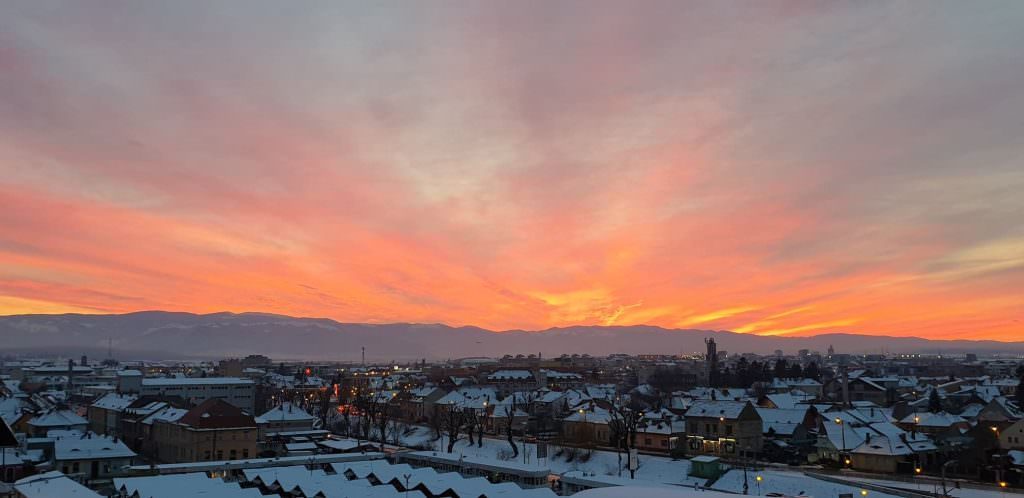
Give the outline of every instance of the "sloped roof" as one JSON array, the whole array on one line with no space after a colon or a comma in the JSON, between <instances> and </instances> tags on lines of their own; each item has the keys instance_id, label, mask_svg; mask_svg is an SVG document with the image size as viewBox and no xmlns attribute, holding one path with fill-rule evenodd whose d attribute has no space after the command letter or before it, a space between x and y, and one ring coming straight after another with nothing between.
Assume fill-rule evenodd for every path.
<instances>
[{"instance_id":1,"label":"sloped roof","mask_svg":"<svg viewBox=\"0 0 1024 498\"><path fill-rule=\"evenodd\" d=\"M697 401L686 412L686 417L723 417L727 419L737 419L743 410L748 404L748 402L742 401Z\"/></svg>"},{"instance_id":2,"label":"sloped roof","mask_svg":"<svg viewBox=\"0 0 1024 498\"><path fill-rule=\"evenodd\" d=\"M54 443L54 459L59 460L85 460L133 458L135 454L122 441L96 434L88 433L82 437L76 438L65 438L57 439Z\"/></svg>"},{"instance_id":3,"label":"sloped roof","mask_svg":"<svg viewBox=\"0 0 1024 498\"><path fill-rule=\"evenodd\" d=\"M286 402L273 408L256 418L257 423L291 422L300 421L312 421L315 417L294 404L289 402Z\"/></svg>"},{"instance_id":4,"label":"sloped roof","mask_svg":"<svg viewBox=\"0 0 1024 498\"><path fill-rule=\"evenodd\" d=\"M32 426L41 427L57 427L87 425L88 421L70 410L64 409L52 409L44 412L29 420L28 424Z\"/></svg>"},{"instance_id":5,"label":"sloped roof","mask_svg":"<svg viewBox=\"0 0 1024 498\"><path fill-rule=\"evenodd\" d=\"M921 413L912 413L900 420L900 423L911 424L922 427L931 427L946 428L958 423L965 422L965 419L959 416L945 412L931 413L933 412L923 412Z\"/></svg>"},{"instance_id":6,"label":"sloped roof","mask_svg":"<svg viewBox=\"0 0 1024 498\"><path fill-rule=\"evenodd\" d=\"M210 398L189 411L179 419L178 423L201 429L256 427L256 422L254 418L237 407L218 398Z\"/></svg>"}]
</instances>

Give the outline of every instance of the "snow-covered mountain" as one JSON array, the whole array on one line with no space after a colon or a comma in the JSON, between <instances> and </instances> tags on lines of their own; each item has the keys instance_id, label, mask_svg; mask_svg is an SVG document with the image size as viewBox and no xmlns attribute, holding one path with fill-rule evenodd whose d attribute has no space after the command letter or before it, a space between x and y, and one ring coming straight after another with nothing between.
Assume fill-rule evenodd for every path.
<instances>
[{"instance_id":1,"label":"snow-covered mountain","mask_svg":"<svg viewBox=\"0 0 1024 498\"><path fill-rule=\"evenodd\" d=\"M759 336L721 331L667 329L649 326L581 326L532 331L510 331L496 332L474 327L453 327L437 324L373 324L341 323L330 319L293 317L258 313L225 313L203 314L151 311L114 315L17 315L0 317L0 352L41 351L98 355L105 354L109 341L118 356L183 358L188 357L218 357L260 353L276 358L308 358L358 361L361 347L366 348L368 358L382 360L433 359L539 353L546 357L569 353L600 355L615 353L686 353L703 351L705 337L715 337L720 351L770 353L778 348L791 354L802 348L824 351L832 344L837 351L850 353L907 352L931 353L976 352L1024 353L1024 342L1005 343L992 341L944 341L910 338L833 334L796 338Z\"/></svg>"}]
</instances>

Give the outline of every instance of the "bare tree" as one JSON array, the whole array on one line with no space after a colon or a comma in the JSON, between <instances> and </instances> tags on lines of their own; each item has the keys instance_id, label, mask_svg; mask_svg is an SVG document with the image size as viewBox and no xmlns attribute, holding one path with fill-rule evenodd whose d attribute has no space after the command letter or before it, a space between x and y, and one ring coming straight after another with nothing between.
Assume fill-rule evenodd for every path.
<instances>
[{"instance_id":1,"label":"bare tree","mask_svg":"<svg viewBox=\"0 0 1024 498\"><path fill-rule=\"evenodd\" d=\"M381 452L385 451L385 445L387 440L389 425L392 414L392 402L395 395L384 392L380 393L371 393L366 399L365 406L363 410L365 415L368 420L368 426L376 429ZM369 439L369 428L367 435Z\"/></svg>"},{"instance_id":2,"label":"bare tree","mask_svg":"<svg viewBox=\"0 0 1024 498\"><path fill-rule=\"evenodd\" d=\"M440 425L448 438L447 448L447 452L452 454L454 446L458 439L464 424L464 412L461 408L454 405L448 405L446 409L442 409L439 414L440 416Z\"/></svg>"},{"instance_id":3,"label":"bare tree","mask_svg":"<svg viewBox=\"0 0 1024 498\"><path fill-rule=\"evenodd\" d=\"M643 419L642 407L635 401L624 404L619 397L607 400L610 407L609 412L609 426L612 442L621 456L621 450L624 449L628 455L632 449L636 448L636 439L638 430ZM630 475L631 479L635 478L635 469L630 468Z\"/></svg>"},{"instance_id":4,"label":"bare tree","mask_svg":"<svg viewBox=\"0 0 1024 498\"><path fill-rule=\"evenodd\" d=\"M519 454L519 450L514 440L514 420L517 412L521 407L525 412L529 407L530 403L536 399L536 392L531 391L526 393L512 393L504 402L504 411L506 422L504 427L506 438L513 452L512 459L516 459Z\"/></svg>"}]
</instances>

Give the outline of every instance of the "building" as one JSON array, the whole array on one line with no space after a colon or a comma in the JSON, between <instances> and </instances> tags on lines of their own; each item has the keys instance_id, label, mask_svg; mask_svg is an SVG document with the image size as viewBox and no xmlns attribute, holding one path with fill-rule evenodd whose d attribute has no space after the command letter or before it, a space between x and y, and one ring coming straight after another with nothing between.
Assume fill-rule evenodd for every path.
<instances>
[{"instance_id":1,"label":"building","mask_svg":"<svg viewBox=\"0 0 1024 498\"><path fill-rule=\"evenodd\" d=\"M538 381L534 374L528 370L499 370L486 376L486 384L495 388L498 394L503 397L511 392L524 391L532 390L538 387Z\"/></svg>"},{"instance_id":2,"label":"building","mask_svg":"<svg viewBox=\"0 0 1024 498\"><path fill-rule=\"evenodd\" d=\"M189 410L177 420L155 420L152 429L158 459L169 463L244 459L257 456L258 428L255 418L233 405L221 399L211 398Z\"/></svg>"},{"instance_id":3,"label":"building","mask_svg":"<svg viewBox=\"0 0 1024 498\"><path fill-rule=\"evenodd\" d=\"M63 435L54 441L53 459L55 468L60 469L63 474L90 481L109 479L114 475L120 473L122 469L133 464L136 454L132 451L118 438L86 432L80 435Z\"/></svg>"},{"instance_id":4,"label":"building","mask_svg":"<svg viewBox=\"0 0 1024 498\"><path fill-rule=\"evenodd\" d=\"M99 434L114 435L119 434L121 414L127 408L138 399L136 395L115 393L108 393L89 405L87 410L88 428L93 432Z\"/></svg>"},{"instance_id":5,"label":"building","mask_svg":"<svg viewBox=\"0 0 1024 498\"><path fill-rule=\"evenodd\" d=\"M763 437L763 421L754 406L748 401L711 401L697 401L686 411L687 440L688 452L695 454L711 455L729 459L749 458L762 453Z\"/></svg>"},{"instance_id":6,"label":"building","mask_svg":"<svg viewBox=\"0 0 1024 498\"><path fill-rule=\"evenodd\" d=\"M273 408L256 418L256 422L264 436L275 435L281 432L309 431L313 429L317 418L290 402L286 402Z\"/></svg>"},{"instance_id":7,"label":"building","mask_svg":"<svg viewBox=\"0 0 1024 498\"><path fill-rule=\"evenodd\" d=\"M88 426L88 421L69 409L62 409L54 408L42 412L33 417L29 418L25 423L25 432L31 437L45 437L48 432L54 430L61 430L85 432Z\"/></svg>"},{"instance_id":8,"label":"building","mask_svg":"<svg viewBox=\"0 0 1024 498\"><path fill-rule=\"evenodd\" d=\"M255 384L253 380L235 377L208 377L204 378L182 377L173 378L142 378L139 384L139 395L144 396L177 396L196 404L212 399L219 399L231 404L251 414L254 410Z\"/></svg>"},{"instance_id":9,"label":"building","mask_svg":"<svg viewBox=\"0 0 1024 498\"><path fill-rule=\"evenodd\" d=\"M103 496L78 483L57 471L46 472L21 479L14 483L15 496L19 498L52 498L56 497L77 498L99 498Z\"/></svg>"}]
</instances>

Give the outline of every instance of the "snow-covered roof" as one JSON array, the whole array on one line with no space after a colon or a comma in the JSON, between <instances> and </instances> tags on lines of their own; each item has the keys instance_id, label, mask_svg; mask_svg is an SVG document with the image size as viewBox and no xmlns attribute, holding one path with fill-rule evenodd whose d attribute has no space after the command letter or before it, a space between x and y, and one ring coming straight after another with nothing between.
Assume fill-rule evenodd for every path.
<instances>
[{"instance_id":1,"label":"snow-covered roof","mask_svg":"<svg viewBox=\"0 0 1024 498\"><path fill-rule=\"evenodd\" d=\"M872 436L869 441L865 441L851 451L855 454L863 454L897 456L909 455L914 452L907 444L900 440L882 436Z\"/></svg>"},{"instance_id":2,"label":"snow-covered roof","mask_svg":"<svg viewBox=\"0 0 1024 498\"><path fill-rule=\"evenodd\" d=\"M771 431L779 435L792 435L798 426L802 424L808 409L780 409L762 408L758 407L756 409L762 420L763 428L763 432L767 433Z\"/></svg>"},{"instance_id":3,"label":"snow-covered roof","mask_svg":"<svg viewBox=\"0 0 1024 498\"><path fill-rule=\"evenodd\" d=\"M146 378L142 379L142 385L155 387L174 386L209 385L228 385L247 384L251 385L255 382L250 379L234 377L180 377L170 378L160 377L158 378Z\"/></svg>"},{"instance_id":4,"label":"snow-covered roof","mask_svg":"<svg viewBox=\"0 0 1024 498\"><path fill-rule=\"evenodd\" d=\"M203 472L195 472L171 475L160 475L114 479L114 485L118 491L123 491L126 496L131 496L137 493L139 497L150 498L177 498L185 496L195 497L204 496L223 498L261 498L260 490L256 488L240 488L238 484L210 478Z\"/></svg>"},{"instance_id":5,"label":"snow-covered roof","mask_svg":"<svg viewBox=\"0 0 1024 498\"><path fill-rule=\"evenodd\" d=\"M24 478L15 482L14 488L22 498L102 498L102 495L98 494L76 482L57 471L43 473Z\"/></svg>"},{"instance_id":6,"label":"snow-covered roof","mask_svg":"<svg viewBox=\"0 0 1024 498\"><path fill-rule=\"evenodd\" d=\"M273 408L256 418L257 423L266 424L270 423L291 422L311 421L316 418L291 402L286 402Z\"/></svg>"},{"instance_id":7,"label":"snow-covered roof","mask_svg":"<svg viewBox=\"0 0 1024 498\"><path fill-rule=\"evenodd\" d=\"M956 424L966 422L961 416L943 412L934 413L930 412L924 412L920 413L912 413L900 420L900 423L911 424L921 427L938 428L947 428Z\"/></svg>"},{"instance_id":8,"label":"snow-covered roof","mask_svg":"<svg viewBox=\"0 0 1024 498\"><path fill-rule=\"evenodd\" d=\"M78 439L72 438L62 438L54 441L54 458L59 461L64 460L85 460L133 458L136 454L132 451L121 441L105 436L90 433Z\"/></svg>"},{"instance_id":9,"label":"snow-covered roof","mask_svg":"<svg viewBox=\"0 0 1024 498\"><path fill-rule=\"evenodd\" d=\"M488 380L525 380L533 378L532 372L525 370L499 370L487 376Z\"/></svg>"},{"instance_id":10,"label":"snow-covered roof","mask_svg":"<svg viewBox=\"0 0 1024 498\"><path fill-rule=\"evenodd\" d=\"M73 411L65 409L61 410L53 409L44 412L29 420L27 424L37 427L60 427L83 426L88 424L87 420L78 415Z\"/></svg>"},{"instance_id":11,"label":"snow-covered roof","mask_svg":"<svg viewBox=\"0 0 1024 498\"><path fill-rule=\"evenodd\" d=\"M697 401L686 412L686 417L710 417L731 419L735 419L739 417L743 410L748 404L747 402L733 401Z\"/></svg>"},{"instance_id":12,"label":"snow-covered roof","mask_svg":"<svg viewBox=\"0 0 1024 498\"><path fill-rule=\"evenodd\" d=\"M605 409L596 406L592 406L588 408L581 408L573 411L562 420L569 422L581 422L599 424L607 424L611 419L611 414Z\"/></svg>"},{"instance_id":13,"label":"snow-covered roof","mask_svg":"<svg viewBox=\"0 0 1024 498\"><path fill-rule=\"evenodd\" d=\"M137 400L137 396L128 394L108 393L92 403L91 407L117 411L121 411Z\"/></svg>"}]
</instances>

